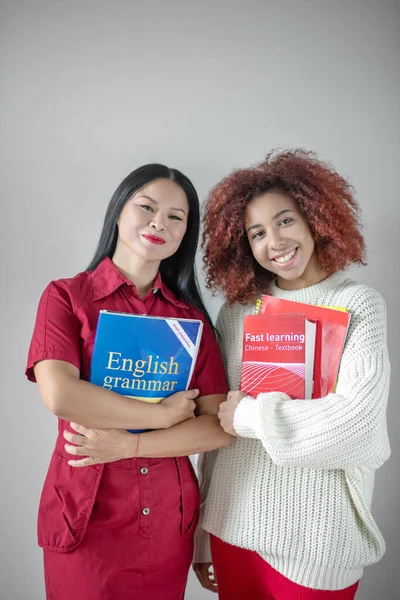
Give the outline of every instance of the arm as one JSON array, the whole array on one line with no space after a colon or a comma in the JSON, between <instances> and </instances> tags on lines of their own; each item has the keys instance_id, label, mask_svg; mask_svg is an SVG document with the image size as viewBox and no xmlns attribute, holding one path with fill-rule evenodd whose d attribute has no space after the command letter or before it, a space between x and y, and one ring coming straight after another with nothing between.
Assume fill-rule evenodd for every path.
<instances>
[{"instance_id":1,"label":"arm","mask_svg":"<svg viewBox=\"0 0 400 600\"><path fill-rule=\"evenodd\" d=\"M73 298L64 281L50 283L42 295L39 303L34 331L28 356L26 374L31 381L37 381L43 402L50 411L63 419L75 421L92 427L129 428L168 427L193 416L194 404L190 393L185 395L173 396L163 406L152 405L126 398L80 379L82 368L81 330L82 324L76 316Z\"/></svg>"},{"instance_id":2,"label":"arm","mask_svg":"<svg viewBox=\"0 0 400 600\"><path fill-rule=\"evenodd\" d=\"M231 443L232 437L222 430L217 416L220 404L225 400L227 387L224 368L219 348L212 330L208 323L203 319L204 324L202 338L194 376L195 386L202 391L202 396L196 400L196 417L164 431L154 431L141 435L138 452L138 456L149 457L174 457L200 453L227 446Z\"/></svg>"},{"instance_id":3,"label":"arm","mask_svg":"<svg viewBox=\"0 0 400 600\"><path fill-rule=\"evenodd\" d=\"M185 456L205 452L230 445L233 438L222 430L217 414L220 403L225 399L225 395L214 395L201 398L196 401L198 407L196 411L196 418L182 422L168 429L149 432L141 435L138 456L151 458L156 457L172 457Z\"/></svg>"},{"instance_id":4,"label":"arm","mask_svg":"<svg viewBox=\"0 0 400 600\"><path fill-rule=\"evenodd\" d=\"M196 400L196 419L190 419L164 431L154 431L141 434L139 443L136 435L115 431L90 430L72 425L84 438L65 432L64 437L77 446L68 446L67 451L74 455L92 457L81 461L74 461L73 466L84 466L91 464L108 462L130 457L173 457L190 455L230 445L232 438L222 430L217 415L220 403L224 400L227 389L224 367L214 334L209 324L203 321L204 325L202 339L195 367L194 386L201 390L202 396ZM172 397L163 401L162 405L170 402Z\"/></svg>"},{"instance_id":5,"label":"arm","mask_svg":"<svg viewBox=\"0 0 400 600\"><path fill-rule=\"evenodd\" d=\"M80 435L76 435L66 430L63 435L72 445L67 444L66 449L71 455L80 457L84 456L88 458L68 461L71 466L80 467L134 457L159 458L183 456L204 452L229 445L233 438L222 430L216 412L225 395L216 395L201 398L197 401L199 416L174 426L168 429L142 433L139 440L138 435L118 430L106 430L89 428L74 424L71 425Z\"/></svg>"},{"instance_id":6,"label":"arm","mask_svg":"<svg viewBox=\"0 0 400 600\"><path fill-rule=\"evenodd\" d=\"M193 414L194 404L192 398L182 397L173 402L156 405L131 399L107 390L80 379L78 368L67 362L59 360L44 360L35 364L34 371L43 402L48 409L62 419L78 422L88 427L129 429L134 428L138 429L151 427L158 428L168 427L182 420L190 418Z\"/></svg>"},{"instance_id":7,"label":"arm","mask_svg":"<svg viewBox=\"0 0 400 600\"><path fill-rule=\"evenodd\" d=\"M202 518L202 514L207 497L212 475L212 473L218 452L209 452L200 455L198 461L197 467L201 501L200 516L200 520L195 532L194 541L193 569L201 585L206 589L213 592L217 592L218 588L215 571L209 571L212 564L212 559L210 543L210 534L201 526Z\"/></svg>"},{"instance_id":8,"label":"arm","mask_svg":"<svg viewBox=\"0 0 400 600\"><path fill-rule=\"evenodd\" d=\"M259 438L266 450L276 464L283 466L307 467L317 469L350 469L356 467L378 468L390 455L386 424L386 408L389 388L390 366L386 344L386 318L384 302L375 291L366 300L361 312L352 316L352 326L342 360L336 393L332 393L323 398L311 400L293 400L279 392L260 394L257 400L245 396L239 403L234 413L234 427L239 436Z\"/></svg>"}]
</instances>

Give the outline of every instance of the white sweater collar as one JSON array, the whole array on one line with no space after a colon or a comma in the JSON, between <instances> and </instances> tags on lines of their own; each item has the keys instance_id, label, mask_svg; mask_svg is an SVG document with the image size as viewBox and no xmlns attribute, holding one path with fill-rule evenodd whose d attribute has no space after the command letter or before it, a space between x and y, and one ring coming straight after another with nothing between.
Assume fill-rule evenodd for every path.
<instances>
[{"instance_id":1,"label":"white sweater collar","mask_svg":"<svg viewBox=\"0 0 400 600\"><path fill-rule=\"evenodd\" d=\"M307 303L311 303L317 298L332 290L346 279L346 274L342 271L338 271L324 280L314 285L302 289L294 290L283 290L276 285L276 280L272 281L269 287L269 295L289 300Z\"/></svg>"}]
</instances>

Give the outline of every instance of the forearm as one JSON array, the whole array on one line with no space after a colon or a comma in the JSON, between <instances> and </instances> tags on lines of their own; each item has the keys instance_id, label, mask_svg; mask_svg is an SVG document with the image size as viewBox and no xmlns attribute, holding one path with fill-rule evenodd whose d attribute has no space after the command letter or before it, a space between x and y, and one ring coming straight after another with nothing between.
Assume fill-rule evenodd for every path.
<instances>
[{"instance_id":1,"label":"forearm","mask_svg":"<svg viewBox=\"0 0 400 600\"><path fill-rule=\"evenodd\" d=\"M52 402L45 402L46 406L55 414L64 420L76 422L88 427L99 428L134 429L159 428L167 426L164 407L128 398L74 377L65 377L62 383L51 397Z\"/></svg>"},{"instance_id":2,"label":"forearm","mask_svg":"<svg viewBox=\"0 0 400 600\"><path fill-rule=\"evenodd\" d=\"M210 534L199 525L198 525L195 532L194 539L194 551L193 562L196 563L212 562L212 558L210 544Z\"/></svg>"},{"instance_id":3,"label":"forearm","mask_svg":"<svg viewBox=\"0 0 400 600\"><path fill-rule=\"evenodd\" d=\"M138 457L156 458L186 456L229 446L233 439L232 437L224 432L219 423L217 415L206 414L193 418L167 429L143 433L140 437L138 452ZM129 452L129 456L135 456L136 452L136 436L131 436L134 438L130 445Z\"/></svg>"},{"instance_id":4,"label":"forearm","mask_svg":"<svg viewBox=\"0 0 400 600\"><path fill-rule=\"evenodd\" d=\"M386 428L386 408L389 386L390 368L388 362L386 350L359 359L344 369L339 380L336 393L314 400L292 400L284 394L276 393L260 394L257 400L243 399L235 413L234 427L238 434L244 437L254 437L260 440L273 461L281 466L291 466L321 469L347 469L364 466L374 469L378 468L388 457L390 452Z\"/></svg>"}]
</instances>

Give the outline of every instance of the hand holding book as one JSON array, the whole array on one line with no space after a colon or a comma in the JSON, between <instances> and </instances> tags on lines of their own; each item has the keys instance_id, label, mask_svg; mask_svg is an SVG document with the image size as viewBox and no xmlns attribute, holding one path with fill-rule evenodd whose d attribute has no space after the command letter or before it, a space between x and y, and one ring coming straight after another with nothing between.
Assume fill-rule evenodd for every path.
<instances>
[{"instance_id":1,"label":"hand holding book","mask_svg":"<svg viewBox=\"0 0 400 600\"><path fill-rule=\"evenodd\" d=\"M233 436L238 436L238 435L234 427L234 418L235 412L239 404L243 398L246 394L239 390L231 390L227 396L227 400L221 403L219 407L218 417L220 421L221 426L225 432Z\"/></svg>"},{"instance_id":2,"label":"hand holding book","mask_svg":"<svg viewBox=\"0 0 400 600\"><path fill-rule=\"evenodd\" d=\"M84 467L97 464L103 464L127 458L137 457L137 452L139 445L139 434L135 437L125 430L108 428L104 429L86 427L76 423L70 423L70 427L75 433L66 429L63 433L64 438L69 443L65 445L65 451L72 455L67 464L74 467ZM166 398L156 409L165 411L165 422L164 429L168 428L194 417L195 403L193 399L199 395L199 390L195 389L176 393Z\"/></svg>"},{"instance_id":3,"label":"hand holding book","mask_svg":"<svg viewBox=\"0 0 400 600\"><path fill-rule=\"evenodd\" d=\"M166 397L161 403L162 406L167 408L168 412L165 428L168 428L174 425L194 417L194 413L196 406L194 400L199 394L199 389L190 389L192 390L181 391Z\"/></svg>"}]
</instances>

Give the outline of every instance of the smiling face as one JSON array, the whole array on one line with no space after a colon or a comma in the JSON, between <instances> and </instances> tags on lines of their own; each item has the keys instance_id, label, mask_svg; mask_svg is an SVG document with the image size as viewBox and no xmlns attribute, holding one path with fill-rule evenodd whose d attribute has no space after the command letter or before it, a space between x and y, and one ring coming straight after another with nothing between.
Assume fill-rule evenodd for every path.
<instances>
[{"instance_id":1,"label":"smiling face","mask_svg":"<svg viewBox=\"0 0 400 600\"><path fill-rule=\"evenodd\" d=\"M300 289L317 283L326 278L327 274L319 265L314 251L315 245L310 229L295 200L280 192L270 192L257 196L248 204L245 213L245 228L252 252L257 262L265 269L277 275L277 285L283 289Z\"/></svg>"},{"instance_id":2,"label":"smiling face","mask_svg":"<svg viewBox=\"0 0 400 600\"><path fill-rule=\"evenodd\" d=\"M128 260L134 258L147 262L158 262L174 254L178 249L186 232L189 209L188 201L185 193L182 188L173 181L166 179L156 179L136 192L125 205L121 212L118 222L118 231L117 252Z\"/></svg>"}]
</instances>

